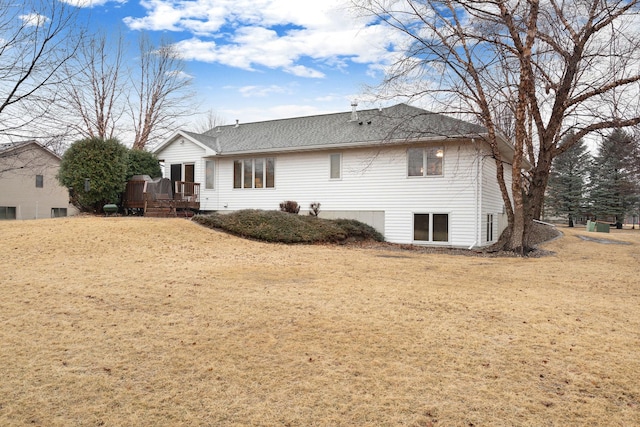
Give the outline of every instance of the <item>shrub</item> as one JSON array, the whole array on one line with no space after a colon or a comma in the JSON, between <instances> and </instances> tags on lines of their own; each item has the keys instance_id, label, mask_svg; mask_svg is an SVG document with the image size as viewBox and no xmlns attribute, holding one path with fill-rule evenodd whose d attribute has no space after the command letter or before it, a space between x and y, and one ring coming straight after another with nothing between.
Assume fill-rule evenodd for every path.
<instances>
[{"instance_id":1,"label":"shrub","mask_svg":"<svg viewBox=\"0 0 640 427\"><path fill-rule=\"evenodd\" d=\"M318 202L314 202L310 204L309 216L310 215L316 217L319 215L320 209L320 205L322 205Z\"/></svg>"},{"instance_id":2,"label":"shrub","mask_svg":"<svg viewBox=\"0 0 640 427\"><path fill-rule=\"evenodd\" d=\"M156 155L153 154L147 151L135 149L131 149L128 153L127 162L127 169L126 182L134 175L147 175L154 179L162 176L162 172Z\"/></svg>"},{"instance_id":3,"label":"shrub","mask_svg":"<svg viewBox=\"0 0 640 427\"><path fill-rule=\"evenodd\" d=\"M373 227L369 225L354 219L337 219L333 221L335 221L337 225L341 227L351 238L358 240L365 240L370 239L378 241L384 241L384 236L380 233Z\"/></svg>"},{"instance_id":4,"label":"shrub","mask_svg":"<svg viewBox=\"0 0 640 427\"><path fill-rule=\"evenodd\" d=\"M297 202L293 201L285 201L280 203L280 211L294 214L298 214L300 209L300 207Z\"/></svg>"},{"instance_id":5,"label":"shrub","mask_svg":"<svg viewBox=\"0 0 640 427\"><path fill-rule=\"evenodd\" d=\"M269 242L292 243L337 243L352 239L359 240L384 240L383 236L370 226L354 220L331 220L305 216L293 215L280 211L242 210L226 214L215 213L210 215L198 215L193 217L194 221L211 228L223 230L239 236Z\"/></svg>"},{"instance_id":6,"label":"shrub","mask_svg":"<svg viewBox=\"0 0 640 427\"><path fill-rule=\"evenodd\" d=\"M79 210L87 212L101 212L104 204L117 202L125 187L127 171L127 158L129 150L115 139L104 140L99 138L88 138L74 142L64 154L57 177L60 183L68 188L72 202ZM85 182L88 178L89 186L88 192L85 186Z\"/></svg>"}]
</instances>

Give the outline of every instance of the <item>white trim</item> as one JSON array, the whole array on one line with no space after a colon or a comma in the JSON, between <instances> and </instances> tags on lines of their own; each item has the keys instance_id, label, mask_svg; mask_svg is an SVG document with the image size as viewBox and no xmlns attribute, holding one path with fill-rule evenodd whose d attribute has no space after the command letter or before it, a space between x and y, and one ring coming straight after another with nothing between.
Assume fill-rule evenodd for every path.
<instances>
[{"instance_id":1,"label":"white trim","mask_svg":"<svg viewBox=\"0 0 640 427\"><path fill-rule=\"evenodd\" d=\"M181 131L177 131L166 140L155 148L153 148L151 152L157 156L163 150L167 147L172 144L180 138L183 138L188 141L192 143L205 150L205 156L214 156L218 154L217 152L201 142L187 134Z\"/></svg>"},{"instance_id":2,"label":"white trim","mask_svg":"<svg viewBox=\"0 0 640 427\"><path fill-rule=\"evenodd\" d=\"M420 245L420 244L439 245L449 245L451 241L451 212L433 211L418 211L412 212L411 229L411 235L413 244ZM433 226L434 215L447 215L447 241L434 241L433 238L434 233ZM415 215L429 215L429 231L428 229L429 236L429 240L415 240Z\"/></svg>"},{"instance_id":3,"label":"white trim","mask_svg":"<svg viewBox=\"0 0 640 427\"><path fill-rule=\"evenodd\" d=\"M339 153L331 153L328 155L329 159L329 180L332 181L338 181L342 179L343 175L343 157L341 152L337 152ZM339 161L338 168L338 177L333 177L331 176L332 170L332 160L334 156L338 156Z\"/></svg>"}]
</instances>

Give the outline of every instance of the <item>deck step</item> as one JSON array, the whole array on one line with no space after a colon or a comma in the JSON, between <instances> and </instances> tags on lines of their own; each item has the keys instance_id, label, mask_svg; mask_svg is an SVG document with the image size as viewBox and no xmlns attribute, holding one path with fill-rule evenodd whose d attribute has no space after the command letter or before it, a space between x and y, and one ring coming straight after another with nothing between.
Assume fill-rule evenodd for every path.
<instances>
[{"instance_id":1,"label":"deck step","mask_svg":"<svg viewBox=\"0 0 640 427\"><path fill-rule=\"evenodd\" d=\"M151 207L153 208L148 208L145 212L144 216L151 217L175 217L176 213L174 209L167 207Z\"/></svg>"}]
</instances>

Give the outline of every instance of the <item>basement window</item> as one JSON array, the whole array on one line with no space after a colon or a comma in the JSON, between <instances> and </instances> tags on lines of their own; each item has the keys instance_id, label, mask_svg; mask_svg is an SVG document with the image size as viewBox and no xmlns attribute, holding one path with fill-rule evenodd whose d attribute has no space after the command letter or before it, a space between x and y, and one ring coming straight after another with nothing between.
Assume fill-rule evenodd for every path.
<instances>
[{"instance_id":1,"label":"basement window","mask_svg":"<svg viewBox=\"0 0 640 427\"><path fill-rule=\"evenodd\" d=\"M0 206L0 220L15 220L16 218L16 207L2 206Z\"/></svg>"},{"instance_id":2,"label":"basement window","mask_svg":"<svg viewBox=\"0 0 640 427\"><path fill-rule=\"evenodd\" d=\"M51 211L51 218L66 217L67 215L67 208L52 208Z\"/></svg>"},{"instance_id":3,"label":"basement window","mask_svg":"<svg viewBox=\"0 0 640 427\"><path fill-rule=\"evenodd\" d=\"M449 241L448 235L449 233L449 221L448 214L442 214L423 213L419 214L414 214L413 240L419 242L432 242L445 243Z\"/></svg>"}]
</instances>

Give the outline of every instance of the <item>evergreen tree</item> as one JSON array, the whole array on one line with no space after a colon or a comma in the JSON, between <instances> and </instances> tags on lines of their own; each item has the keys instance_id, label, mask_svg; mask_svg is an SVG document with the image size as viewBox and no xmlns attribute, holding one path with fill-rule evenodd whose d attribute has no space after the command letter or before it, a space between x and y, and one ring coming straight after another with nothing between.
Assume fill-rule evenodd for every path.
<instances>
[{"instance_id":1,"label":"evergreen tree","mask_svg":"<svg viewBox=\"0 0 640 427\"><path fill-rule=\"evenodd\" d=\"M133 175L148 175L152 178L157 178L162 176L162 172L157 158L154 154L144 150L131 149L128 153L127 162L127 171L126 180L128 181Z\"/></svg>"},{"instance_id":2,"label":"evergreen tree","mask_svg":"<svg viewBox=\"0 0 640 427\"><path fill-rule=\"evenodd\" d=\"M103 205L109 203L116 203L125 187L127 170L128 149L115 139L88 138L74 142L64 154L57 177L60 183L68 188L74 205L82 211L89 212L102 212Z\"/></svg>"},{"instance_id":3,"label":"evergreen tree","mask_svg":"<svg viewBox=\"0 0 640 427\"><path fill-rule=\"evenodd\" d=\"M586 183L591 163L591 156L584 142L580 140L563 153L557 156L553 162L548 184L547 195L545 206L548 212L553 215L566 217L570 228L574 226L574 219L583 212L586 202L585 197Z\"/></svg>"},{"instance_id":4,"label":"evergreen tree","mask_svg":"<svg viewBox=\"0 0 640 427\"><path fill-rule=\"evenodd\" d=\"M608 137L604 138L599 147L598 154L595 156L591 173L591 187L590 198L592 206L592 211L596 218L615 218L616 228L621 228L626 215L638 201L638 186L634 178L633 158L637 152L637 142L627 133L620 129L616 129Z\"/></svg>"}]
</instances>

